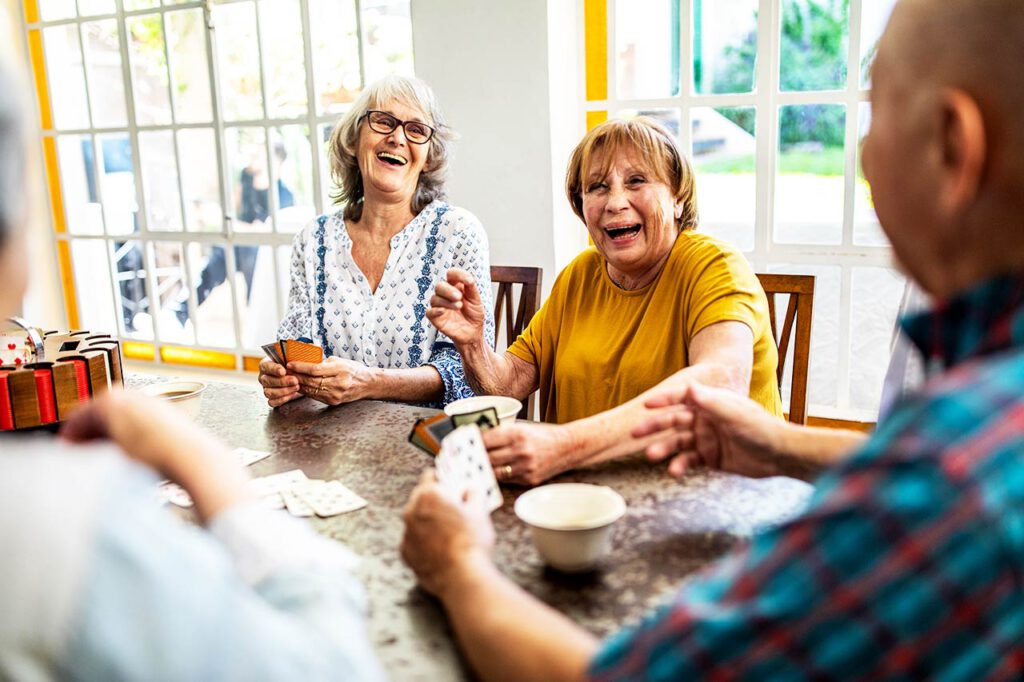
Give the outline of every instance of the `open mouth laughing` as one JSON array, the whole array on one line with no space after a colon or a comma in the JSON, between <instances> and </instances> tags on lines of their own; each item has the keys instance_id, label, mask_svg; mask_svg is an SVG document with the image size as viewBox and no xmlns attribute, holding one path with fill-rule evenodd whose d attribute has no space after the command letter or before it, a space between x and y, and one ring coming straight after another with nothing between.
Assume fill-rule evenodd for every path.
<instances>
[{"instance_id":1,"label":"open mouth laughing","mask_svg":"<svg viewBox=\"0 0 1024 682\"><path fill-rule=\"evenodd\" d=\"M407 164L408 160L403 157L384 151L377 153L377 158L392 166L400 167Z\"/></svg>"},{"instance_id":2,"label":"open mouth laughing","mask_svg":"<svg viewBox=\"0 0 1024 682\"><path fill-rule=\"evenodd\" d=\"M610 237L613 242L628 239L640 232L641 228L640 223L631 225L608 227L604 228L606 234Z\"/></svg>"}]
</instances>

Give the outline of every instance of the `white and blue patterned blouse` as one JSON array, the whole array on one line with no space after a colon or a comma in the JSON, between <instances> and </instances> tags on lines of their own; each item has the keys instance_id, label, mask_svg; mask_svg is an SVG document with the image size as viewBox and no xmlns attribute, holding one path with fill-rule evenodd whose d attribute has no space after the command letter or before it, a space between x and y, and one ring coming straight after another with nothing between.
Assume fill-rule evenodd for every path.
<instances>
[{"instance_id":1,"label":"white and blue patterned blouse","mask_svg":"<svg viewBox=\"0 0 1024 682\"><path fill-rule=\"evenodd\" d=\"M368 281L352 258L352 242L340 211L319 217L297 234L293 244L288 310L278 329L278 339L307 337L323 347L325 354L358 361L367 366L390 369L413 368L428 364L436 368L444 383L444 403L474 395L466 381L461 358L450 339L438 332L425 316L436 283L444 279L449 268L460 267L474 276L486 311L485 340L493 345L494 325L487 236L478 219L468 211L437 200L427 206L390 241L391 250L378 288L371 292Z\"/></svg>"}]
</instances>

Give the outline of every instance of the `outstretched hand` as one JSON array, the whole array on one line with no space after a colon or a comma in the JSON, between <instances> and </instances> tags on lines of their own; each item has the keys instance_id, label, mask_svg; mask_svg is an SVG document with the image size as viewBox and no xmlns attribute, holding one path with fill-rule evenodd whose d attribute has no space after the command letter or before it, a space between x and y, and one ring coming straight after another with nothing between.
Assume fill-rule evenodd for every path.
<instances>
[{"instance_id":1,"label":"outstretched hand","mask_svg":"<svg viewBox=\"0 0 1024 682\"><path fill-rule=\"evenodd\" d=\"M458 345L480 341L483 337L486 312L474 279L469 273L462 269L454 268L448 271L446 281L438 282L428 308L426 315L434 326Z\"/></svg>"},{"instance_id":2,"label":"outstretched hand","mask_svg":"<svg viewBox=\"0 0 1024 682\"><path fill-rule=\"evenodd\" d=\"M665 436L647 447L646 454L654 462L671 458L668 469L671 476L679 477L690 467L705 466L751 477L766 477L780 474L779 456L780 442L787 424L770 415L756 402L731 391L692 383L683 387L666 390L651 397L644 403L647 408L664 408L633 430L633 437L643 437L665 431Z\"/></svg>"}]
</instances>

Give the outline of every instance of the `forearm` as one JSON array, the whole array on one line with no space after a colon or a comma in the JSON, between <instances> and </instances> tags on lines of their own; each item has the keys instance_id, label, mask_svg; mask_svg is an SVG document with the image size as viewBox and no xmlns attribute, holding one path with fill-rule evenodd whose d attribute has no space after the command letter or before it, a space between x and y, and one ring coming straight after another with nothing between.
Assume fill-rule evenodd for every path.
<instances>
[{"instance_id":1,"label":"forearm","mask_svg":"<svg viewBox=\"0 0 1024 682\"><path fill-rule=\"evenodd\" d=\"M467 381L476 395L506 395L520 399L524 398L536 388L532 385L524 386L529 378L518 376L512 361L507 354L498 354L485 343L481 341L470 344L460 345L458 349L462 357Z\"/></svg>"},{"instance_id":2,"label":"forearm","mask_svg":"<svg viewBox=\"0 0 1024 682\"><path fill-rule=\"evenodd\" d=\"M462 648L475 670L483 680L584 680L589 662L597 652L597 642L593 637L559 613L527 594L498 571L487 557L479 556L466 560L466 566L449 583L441 597Z\"/></svg>"},{"instance_id":3,"label":"forearm","mask_svg":"<svg viewBox=\"0 0 1024 682\"><path fill-rule=\"evenodd\" d=\"M867 440L866 434L849 430L799 426L786 423L780 430L775 452L779 474L811 482L823 471L842 461Z\"/></svg>"},{"instance_id":4,"label":"forearm","mask_svg":"<svg viewBox=\"0 0 1024 682\"><path fill-rule=\"evenodd\" d=\"M366 398L410 402L438 402L444 396L444 386L438 370L428 364L419 367L407 369L387 369L371 368L372 379L368 388Z\"/></svg>"}]
</instances>

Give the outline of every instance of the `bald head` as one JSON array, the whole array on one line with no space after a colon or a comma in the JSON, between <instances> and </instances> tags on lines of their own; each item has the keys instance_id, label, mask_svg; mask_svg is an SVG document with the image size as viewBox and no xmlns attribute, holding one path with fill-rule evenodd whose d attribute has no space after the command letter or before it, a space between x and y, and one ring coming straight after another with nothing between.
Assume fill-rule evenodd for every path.
<instances>
[{"instance_id":1,"label":"bald head","mask_svg":"<svg viewBox=\"0 0 1024 682\"><path fill-rule=\"evenodd\" d=\"M919 92L934 92L941 88L958 88L972 96L982 109L995 161L1012 165L1016 178L1024 183L1024 36L1024 2L1020 0L900 0L894 11L879 55L887 60L890 73Z\"/></svg>"}]
</instances>

